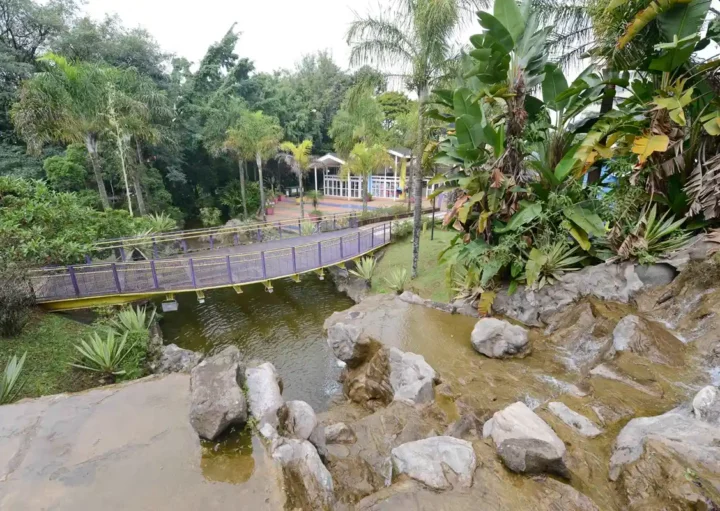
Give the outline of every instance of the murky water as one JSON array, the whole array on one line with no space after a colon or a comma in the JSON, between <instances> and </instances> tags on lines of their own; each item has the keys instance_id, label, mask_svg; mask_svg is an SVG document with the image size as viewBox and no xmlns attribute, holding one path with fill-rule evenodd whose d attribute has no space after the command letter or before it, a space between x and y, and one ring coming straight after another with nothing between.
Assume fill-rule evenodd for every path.
<instances>
[{"instance_id":1,"label":"murky water","mask_svg":"<svg viewBox=\"0 0 720 511\"><path fill-rule=\"evenodd\" d=\"M205 304L199 304L195 296L188 293L176 296L180 310L163 315L161 326L166 344L174 343L181 347L205 353L211 353L233 344L237 346L246 361L257 359L273 362L284 383L283 397L287 400L299 399L306 401L317 411L325 411L333 395L341 392L341 385L337 382L340 369L326 342L323 330L323 321L334 312L349 308L354 304L347 296L337 291L331 281L319 281L316 276L304 276L301 283L279 281L274 284L274 293L267 293L261 285L247 286L240 295L229 288L206 292Z\"/></svg>"}]
</instances>

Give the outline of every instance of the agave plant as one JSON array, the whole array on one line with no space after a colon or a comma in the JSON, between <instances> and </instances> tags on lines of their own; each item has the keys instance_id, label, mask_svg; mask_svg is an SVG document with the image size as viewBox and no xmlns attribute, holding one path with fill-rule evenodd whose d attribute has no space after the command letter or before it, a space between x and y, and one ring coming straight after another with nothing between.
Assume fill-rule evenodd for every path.
<instances>
[{"instance_id":1,"label":"agave plant","mask_svg":"<svg viewBox=\"0 0 720 511\"><path fill-rule=\"evenodd\" d=\"M619 245L615 245L618 259L623 260L637 258L641 264L649 264L654 262L658 256L682 248L690 238L690 234L679 229L686 219L676 220L668 211L658 219L657 214L657 207L653 206L650 211L643 214L632 233L625 237ZM611 243L613 242L611 233Z\"/></svg>"},{"instance_id":2,"label":"agave plant","mask_svg":"<svg viewBox=\"0 0 720 511\"><path fill-rule=\"evenodd\" d=\"M17 385L24 365L27 353L24 353L22 357L18 360L17 356L13 356L8 362L0 378L0 405L9 403L16 398L21 387Z\"/></svg>"},{"instance_id":3,"label":"agave plant","mask_svg":"<svg viewBox=\"0 0 720 511\"><path fill-rule=\"evenodd\" d=\"M399 294L403 292L408 281L409 276L406 268L395 268L388 277L385 278L388 286Z\"/></svg>"},{"instance_id":4,"label":"agave plant","mask_svg":"<svg viewBox=\"0 0 720 511\"><path fill-rule=\"evenodd\" d=\"M369 286L376 267L376 261L371 257L367 256L359 260L356 264L356 268L352 270L348 272L357 277L363 279Z\"/></svg>"},{"instance_id":5,"label":"agave plant","mask_svg":"<svg viewBox=\"0 0 720 511\"><path fill-rule=\"evenodd\" d=\"M177 228L177 222L166 213L160 213L158 214L150 214L145 217L145 222L151 233L158 233L173 230Z\"/></svg>"},{"instance_id":6,"label":"agave plant","mask_svg":"<svg viewBox=\"0 0 720 511\"><path fill-rule=\"evenodd\" d=\"M567 272L576 271L582 267L579 265L587 256L582 256L574 255L579 247L568 248L566 244L562 242L558 242L544 250L533 248L530 253L525 266L525 276L528 287L536 286L539 290L547 284L552 285Z\"/></svg>"},{"instance_id":7,"label":"agave plant","mask_svg":"<svg viewBox=\"0 0 720 511\"><path fill-rule=\"evenodd\" d=\"M146 307L138 307L136 308L131 307L121 310L115 319L110 322L119 332L126 332L131 334L140 332L141 333L147 332L155 317L156 313L155 308L149 315Z\"/></svg>"},{"instance_id":8,"label":"agave plant","mask_svg":"<svg viewBox=\"0 0 720 511\"><path fill-rule=\"evenodd\" d=\"M111 379L118 375L126 374L124 370L120 367L122 363L131 351L135 344L127 346L127 341L128 333L126 332L117 339L117 332L108 329L105 340L95 332L90 335L88 341L82 340L80 344L75 346L76 350L80 353L81 357L78 362L70 364L71 366L90 371L101 373Z\"/></svg>"},{"instance_id":9,"label":"agave plant","mask_svg":"<svg viewBox=\"0 0 720 511\"><path fill-rule=\"evenodd\" d=\"M303 236L308 236L316 233L317 225L315 222L307 221L303 221L301 224L300 230L300 234Z\"/></svg>"}]
</instances>

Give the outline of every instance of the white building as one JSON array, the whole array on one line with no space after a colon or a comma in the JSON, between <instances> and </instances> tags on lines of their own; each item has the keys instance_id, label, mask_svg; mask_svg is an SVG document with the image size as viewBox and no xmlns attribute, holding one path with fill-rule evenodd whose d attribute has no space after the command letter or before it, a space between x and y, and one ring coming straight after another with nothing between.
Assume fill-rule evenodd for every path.
<instances>
[{"instance_id":1,"label":"white building","mask_svg":"<svg viewBox=\"0 0 720 511\"><path fill-rule=\"evenodd\" d=\"M350 199L361 199L362 177L349 175L345 178L341 177L341 168L346 162L334 153L329 153L314 160L311 164L314 174L315 191L320 190L327 197L333 197ZM371 176L368 180L368 191L373 198L399 200L403 199L412 155L410 150L399 148L387 150L393 160L393 164ZM426 198L432 190L427 187L428 179L423 179Z\"/></svg>"}]
</instances>

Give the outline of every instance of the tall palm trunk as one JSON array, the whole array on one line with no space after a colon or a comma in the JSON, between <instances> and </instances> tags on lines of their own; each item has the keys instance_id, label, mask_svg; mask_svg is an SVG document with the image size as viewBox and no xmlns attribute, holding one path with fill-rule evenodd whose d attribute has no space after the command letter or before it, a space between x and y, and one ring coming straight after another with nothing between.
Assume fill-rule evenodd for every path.
<instances>
[{"instance_id":1,"label":"tall palm trunk","mask_svg":"<svg viewBox=\"0 0 720 511\"><path fill-rule=\"evenodd\" d=\"M363 214L367 213L368 202L367 189L367 175L363 174L362 174L361 178L362 194L362 200Z\"/></svg>"},{"instance_id":2,"label":"tall palm trunk","mask_svg":"<svg viewBox=\"0 0 720 511\"><path fill-rule=\"evenodd\" d=\"M600 111L601 116L611 111L614 104L614 100L616 93L616 87L612 84L606 84L604 88L603 95L601 102ZM599 182L601 178L602 165L595 164L588 174L588 184L593 184ZM603 145L606 141L606 136L602 141Z\"/></svg>"},{"instance_id":3,"label":"tall palm trunk","mask_svg":"<svg viewBox=\"0 0 720 511\"><path fill-rule=\"evenodd\" d=\"M121 164L121 172L122 172L128 205L128 210L131 217L133 214L132 201L127 168L125 160L125 154L121 131L116 126L116 133L115 131L117 149Z\"/></svg>"},{"instance_id":4,"label":"tall palm trunk","mask_svg":"<svg viewBox=\"0 0 720 511\"><path fill-rule=\"evenodd\" d=\"M263 178L262 159L260 153L256 153L256 161L258 172L260 191L261 212L263 222L267 221L266 220L266 207L264 190L263 183Z\"/></svg>"},{"instance_id":5,"label":"tall palm trunk","mask_svg":"<svg viewBox=\"0 0 720 511\"><path fill-rule=\"evenodd\" d=\"M241 190L241 196L243 209L244 219L247 219L248 215L246 195L245 174L245 162L241 159L238 160L239 166L239 174Z\"/></svg>"},{"instance_id":6,"label":"tall palm trunk","mask_svg":"<svg viewBox=\"0 0 720 511\"><path fill-rule=\"evenodd\" d=\"M85 136L85 144L89 155L100 197L101 202L104 209L110 209L110 205L102 174L97 147L97 138L95 134L90 133Z\"/></svg>"},{"instance_id":7,"label":"tall palm trunk","mask_svg":"<svg viewBox=\"0 0 720 511\"><path fill-rule=\"evenodd\" d=\"M427 86L421 86L418 92L418 137L416 153L416 160L413 185L415 203L414 207L413 224L413 250L411 278L417 278L418 274L418 268L420 244L420 235L422 219L422 160L424 145L424 131L425 123L423 115L424 105L428 92Z\"/></svg>"},{"instance_id":8,"label":"tall palm trunk","mask_svg":"<svg viewBox=\"0 0 720 511\"><path fill-rule=\"evenodd\" d=\"M298 173L299 190L300 200L301 218L305 219L304 218L304 200L303 179L302 173L300 170Z\"/></svg>"},{"instance_id":9,"label":"tall palm trunk","mask_svg":"<svg viewBox=\"0 0 720 511\"><path fill-rule=\"evenodd\" d=\"M132 173L133 187L135 192L139 214L143 216L147 214L144 197L142 189L141 178L143 167L144 167L141 148L139 140L135 137L136 152L138 163L137 168Z\"/></svg>"}]
</instances>

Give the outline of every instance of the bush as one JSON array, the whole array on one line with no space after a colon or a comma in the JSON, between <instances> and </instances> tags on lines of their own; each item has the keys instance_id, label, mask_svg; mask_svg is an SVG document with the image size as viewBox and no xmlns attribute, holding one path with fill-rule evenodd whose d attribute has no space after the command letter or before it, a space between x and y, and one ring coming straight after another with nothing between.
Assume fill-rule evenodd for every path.
<instances>
[{"instance_id":1,"label":"bush","mask_svg":"<svg viewBox=\"0 0 720 511\"><path fill-rule=\"evenodd\" d=\"M350 270L349 273L363 280L368 284L370 284L373 275L376 268L376 261L372 257L366 256L361 259L356 263L356 267L354 270Z\"/></svg>"},{"instance_id":2,"label":"bush","mask_svg":"<svg viewBox=\"0 0 720 511\"><path fill-rule=\"evenodd\" d=\"M138 308L129 307L118 312L117 317L110 322L112 326L121 332L128 332L129 334L142 333L147 333L155 318L156 312L154 309L149 316L146 307L136 307Z\"/></svg>"},{"instance_id":3,"label":"bush","mask_svg":"<svg viewBox=\"0 0 720 511\"><path fill-rule=\"evenodd\" d=\"M204 207L200 209L200 219L204 227L212 227L220 225L221 221L221 212L219 209L212 207Z\"/></svg>"},{"instance_id":4,"label":"bush","mask_svg":"<svg viewBox=\"0 0 720 511\"><path fill-rule=\"evenodd\" d=\"M393 222L392 227L392 235L395 240L401 240L406 238L413 233L413 220L405 220L403 221L397 221Z\"/></svg>"},{"instance_id":5,"label":"bush","mask_svg":"<svg viewBox=\"0 0 720 511\"><path fill-rule=\"evenodd\" d=\"M79 360L71 365L77 368L99 373L113 381L117 375L125 375L127 371L122 364L135 347L135 344L128 344L128 335L127 331L118 340L116 331L108 330L104 339L96 333L91 334L88 341L83 340L75 347L81 356Z\"/></svg>"},{"instance_id":6,"label":"bush","mask_svg":"<svg viewBox=\"0 0 720 511\"><path fill-rule=\"evenodd\" d=\"M8 268L0 273L0 279L3 283L0 287L0 336L7 337L18 335L26 324L28 320L31 308L35 303L35 299L24 271L16 268Z\"/></svg>"},{"instance_id":7,"label":"bush","mask_svg":"<svg viewBox=\"0 0 720 511\"><path fill-rule=\"evenodd\" d=\"M408 281L409 276L406 268L396 268L391 272L390 276L385 278L386 281L389 287L399 294L403 292Z\"/></svg>"},{"instance_id":8,"label":"bush","mask_svg":"<svg viewBox=\"0 0 720 511\"><path fill-rule=\"evenodd\" d=\"M20 386L17 385L24 365L27 354L26 351L18 361L17 356L13 356L8 362L2 374L0 374L0 405L9 403L16 398L20 390Z\"/></svg>"}]
</instances>

